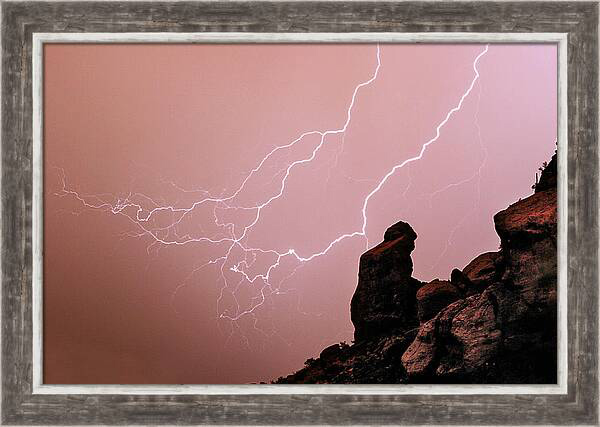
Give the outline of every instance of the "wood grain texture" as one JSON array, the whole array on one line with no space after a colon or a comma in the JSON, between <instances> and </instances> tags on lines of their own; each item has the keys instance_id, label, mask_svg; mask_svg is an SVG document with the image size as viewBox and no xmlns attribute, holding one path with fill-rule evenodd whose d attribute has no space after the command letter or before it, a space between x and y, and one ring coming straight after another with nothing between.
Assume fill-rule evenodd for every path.
<instances>
[{"instance_id":1,"label":"wood grain texture","mask_svg":"<svg viewBox=\"0 0 600 427\"><path fill-rule=\"evenodd\" d=\"M335 3L212 3L190 2L157 3L133 2L4 2L2 6L2 176L1 189L2 223L2 422L8 424L449 424L598 424L598 6L596 2L436 3L403 2ZM568 58L569 190L568 259L569 391L567 395L408 396L306 395L244 396L160 395L32 395L31 230L32 165L32 107L31 64L32 32L201 32L205 31L313 32L560 32L569 34Z\"/></svg>"}]
</instances>

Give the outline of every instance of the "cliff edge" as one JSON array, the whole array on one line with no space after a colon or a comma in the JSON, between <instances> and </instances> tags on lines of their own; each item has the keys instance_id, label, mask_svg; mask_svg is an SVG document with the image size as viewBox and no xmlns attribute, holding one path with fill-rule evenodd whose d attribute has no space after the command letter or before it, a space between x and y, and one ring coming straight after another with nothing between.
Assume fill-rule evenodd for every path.
<instances>
[{"instance_id":1,"label":"cliff edge","mask_svg":"<svg viewBox=\"0 0 600 427\"><path fill-rule=\"evenodd\" d=\"M412 277L413 267L411 256L417 235L409 224L400 221L387 229L382 243L363 254L360 259L358 284L351 302L351 319L355 327L354 344L335 344L323 350L318 358L306 360L305 367L295 373L278 379L276 383L428 383L516 384L556 383L557 327L557 220L556 153L543 170L534 194L513 204L494 216L495 228L501 242L500 251L480 254L461 270L454 269L449 280L434 280L426 284Z\"/></svg>"}]
</instances>

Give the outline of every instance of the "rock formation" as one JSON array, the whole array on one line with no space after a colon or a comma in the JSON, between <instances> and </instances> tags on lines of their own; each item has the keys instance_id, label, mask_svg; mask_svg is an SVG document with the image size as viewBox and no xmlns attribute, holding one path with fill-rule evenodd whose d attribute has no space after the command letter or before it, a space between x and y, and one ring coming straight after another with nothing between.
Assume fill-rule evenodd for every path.
<instances>
[{"instance_id":1,"label":"rock formation","mask_svg":"<svg viewBox=\"0 0 600 427\"><path fill-rule=\"evenodd\" d=\"M542 173L533 195L517 202L495 215L494 223L501 242L500 251L481 254L461 270L454 268L449 281L439 280L423 283L412 277L413 264L410 255L414 249L417 236L408 223L400 222L387 229L382 243L361 256L358 285L351 303L351 318L355 328L354 344L335 344L325 349L317 359L309 359L300 371L276 381L282 383L556 383L557 329L557 204L556 153Z\"/></svg>"},{"instance_id":2,"label":"rock formation","mask_svg":"<svg viewBox=\"0 0 600 427\"><path fill-rule=\"evenodd\" d=\"M355 341L359 342L383 334L389 334L413 328L418 325L416 306L416 292L422 283L411 277L413 266L411 254L415 247L414 243L417 237L410 225L404 222L398 222L385 232L384 241L361 256L359 267L359 278L357 288L351 302L351 319L355 327Z\"/></svg>"}]
</instances>

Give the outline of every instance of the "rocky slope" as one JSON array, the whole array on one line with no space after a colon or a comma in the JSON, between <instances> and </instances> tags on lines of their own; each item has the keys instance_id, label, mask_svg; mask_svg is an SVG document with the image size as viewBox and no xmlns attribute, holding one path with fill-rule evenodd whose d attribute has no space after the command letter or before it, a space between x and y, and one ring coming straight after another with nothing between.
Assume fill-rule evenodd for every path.
<instances>
[{"instance_id":1,"label":"rocky slope","mask_svg":"<svg viewBox=\"0 0 600 427\"><path fill-rule=\"evenodd\" d=\"M500 251L481 254L461 270L454 269L449 280L439 280L423 283L412 277L413 266L411 256L417 235L408 223L398 222L386 231L383 242L361 256L358 285L351 303L351 318L355 327L354 344L335 344L323 350L318 358L307 360L304 368L293 374L277 379L277 383L556 383L557 283L556 245L557 219L556 154L542 173L533 195L517 202L495 215L494 221L501 243Z\"/></svg>"}]
</instances>

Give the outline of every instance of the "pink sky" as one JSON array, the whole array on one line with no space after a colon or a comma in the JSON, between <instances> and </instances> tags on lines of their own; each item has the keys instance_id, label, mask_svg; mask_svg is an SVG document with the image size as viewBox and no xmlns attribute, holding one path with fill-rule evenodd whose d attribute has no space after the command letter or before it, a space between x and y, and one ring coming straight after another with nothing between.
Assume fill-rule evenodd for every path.
<instances>
[{"instance_id":1,"label":"pink sky","mask_svg":"<svg viewBox=\"0 0 600 427\"><path fill-rule=\"evenodd\" d=\"M530 192L537 168L554 153L556 136L557 65L555 45L492 45L478 63L480 77L458 112L452 115L422 159L397 171L368 202L366 236L343 239L324 255L304 263L287 254L269 271L278 256L292 249L302 258L322 251L339 236L361 230L363 201L393 166L417 154L474 80L473 62L484 45L381 45L379 71L373 82L358 89L346 132L328 136L312 161L293 166L281 195L264 207L241 243L249 251L234 247L223 264L230 243L184 242L202 237L236 239L256 218L257 210L249 208L266 202L280 191L284 174L292 162L308 158L320 142L318 135L309 135L291 147L275 152L227 205L208 202L197 206L174 227L159 232L181 217L163 209L141 225L153 230L156 236L140 233L134 206L123 209L121 215L84 205L131 203L142 206L142 217L154 206L188 207L208 194L221 198L233 193L252 169L275 147L288 144L305 132L342 129L355 88L373 77L377 64L377 45L360 45L46 45L44 71L45 224L44 327L45 383L242 383L267 381L292 372L331 343L353 339L348 305L357 283L358 257L367 249L381 241L385 228L399 220L408 221L419 235L413 257L417 279L447 278L453 267L462 268L479 253L497 249L499 242L493 228L492 215ZM270 271L268 285L260 278L250 283L240 271L250 278ZM69 192L63 192L63 170Z\"/></svg>"}]
</instances>

